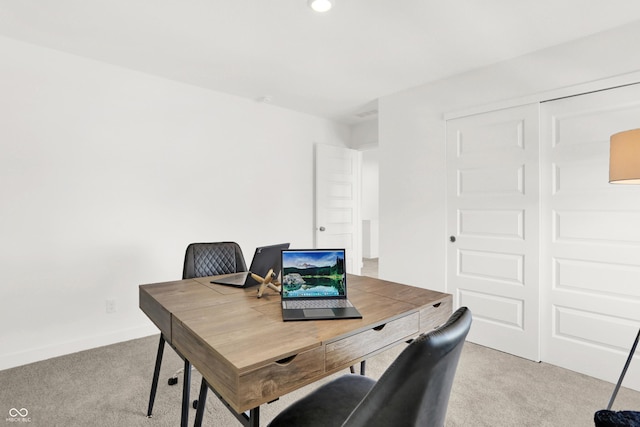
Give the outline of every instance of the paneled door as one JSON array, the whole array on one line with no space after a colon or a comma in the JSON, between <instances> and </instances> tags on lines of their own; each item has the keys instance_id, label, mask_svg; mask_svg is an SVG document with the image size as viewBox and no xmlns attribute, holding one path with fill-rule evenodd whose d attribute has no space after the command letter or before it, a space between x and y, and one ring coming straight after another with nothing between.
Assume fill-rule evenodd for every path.
<instances>
[{"instance_id":1,"label":"paneled door","mask_svg":"<svg viewBox=\"0 0 640 427\"><path fill-rule=\"evenodd\" d=\"M360 274L362 266L361 217L361 171L362 157L361 152L343 147L317 144L315 150L315 247L320 248L345 248L347 272L354 274Z\"/></svg>"},{"instance_id":2,"label":"paneled door","mask_svg":"<svg viewBox=\"0 0 640 427\"><path fill-rule=\"evenodd\" d=\"M539 105L535 104L480 114L447 121L447 291L453 294L456 306L468 306L474 314L474 324L468 337L470 341L539 362L539 213L538 209L539 187Z\"/></svg>"},{"instance_id":3,"label":"paneled door","mask_svg":"<svg viewBox=\"0 0 640 427\"><path fill-rule=\"evenodd\" d=\"M609 138L614 133L640 127L640 85L634 85L543 103L541 107L541 210L543 214L541 220L541 278L544 289L542 303L542 356L544 361L612 382L616 382L640 324L640 186L608 184ZM640 353L631 364L623 385L640 390Z\"/></svg>"}]
</instances>

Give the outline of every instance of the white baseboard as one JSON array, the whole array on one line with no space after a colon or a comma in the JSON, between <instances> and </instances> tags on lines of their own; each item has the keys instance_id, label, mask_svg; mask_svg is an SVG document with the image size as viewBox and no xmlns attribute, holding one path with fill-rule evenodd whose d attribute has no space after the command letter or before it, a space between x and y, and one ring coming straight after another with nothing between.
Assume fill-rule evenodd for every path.
<instances>
[{"instance_id":1,"label":"white baseboard","mask_svg":"<svg viewBox=\"0 0 640 427\"><path fill-rule=\"evenodd\" d=\"M3 355L0 356L0 370L3 370L77 352L103 346L138 338L159 334L159 330L153 325L146 325L97 336L83 338L78 340L65 342L50 346L32 349L25 351Z\"/></svg>"}]
</instances>

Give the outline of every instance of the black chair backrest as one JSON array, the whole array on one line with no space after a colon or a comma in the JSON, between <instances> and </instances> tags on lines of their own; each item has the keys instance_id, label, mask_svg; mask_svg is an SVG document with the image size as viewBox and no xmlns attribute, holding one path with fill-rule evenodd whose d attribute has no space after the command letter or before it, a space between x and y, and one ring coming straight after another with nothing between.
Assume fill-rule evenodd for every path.
<instances>
[{"instance_id":1,"label":"black chair backrest","mask_svg":"<svg viewBox=\"0 0 640 427\"><path fill-rule=\"evenodd\" d=\"M182 278L185 279L247 271L247 269L242 252L238 244L234 242L215 242L213 243L195 243L189 244L186 250Z\"/></svg>"},{"instance_id":2,"label":"black chair backrest","mask_svg":"<svg viewBox=\"0 0 640 427\"><path fill-rule=\"evenodd\" d=\"M351 427L393 426L398 427L407 426L440 427L444 425L450 393L462 348L472 322L471 312L465 306L455 311L447 322L438 329L419 336L405 349L384 373L375 385L354 410L343 425Z\"/></svg>"}]
</instances>

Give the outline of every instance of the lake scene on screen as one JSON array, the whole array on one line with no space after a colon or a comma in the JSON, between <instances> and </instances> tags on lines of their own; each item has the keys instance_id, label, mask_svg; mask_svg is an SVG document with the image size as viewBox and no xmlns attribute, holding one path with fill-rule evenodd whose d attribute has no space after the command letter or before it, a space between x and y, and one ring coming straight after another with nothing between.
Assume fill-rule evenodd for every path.
<instances>
[{"instance_id":1,"label":"lake scene on screen","mask_svg":"<svg viewBox=\"0 0 640 427\"><path fill-rule=\"evenodd\" d=\"M344 251L295 251L283 253L282 280L282 287L283 297L332 297L344 295L345 291L344 287L345 275Z\"/></svg>"}]
</instances>

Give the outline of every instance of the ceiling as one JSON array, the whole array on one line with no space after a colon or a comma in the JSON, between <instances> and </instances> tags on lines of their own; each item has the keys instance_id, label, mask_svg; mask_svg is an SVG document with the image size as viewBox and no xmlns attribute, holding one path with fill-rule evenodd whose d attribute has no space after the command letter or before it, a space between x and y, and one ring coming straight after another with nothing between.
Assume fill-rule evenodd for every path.
<instances>
[{"instance_id":1,"label":"ceiling","mask_svg":"<svg viewBox=\"0 0 640 427\"><path fill-rule=\"evenodd\" d=\"M330 13L318 14L309 9L305 0L0 0L0 35L106 62L221 92L256 100L265 100L274 105L348 123L374 118L377 98L409 88L626 24L640 19L640 0L597 1L591 0L339 0Z\"/></svg>"}]
</instances>

